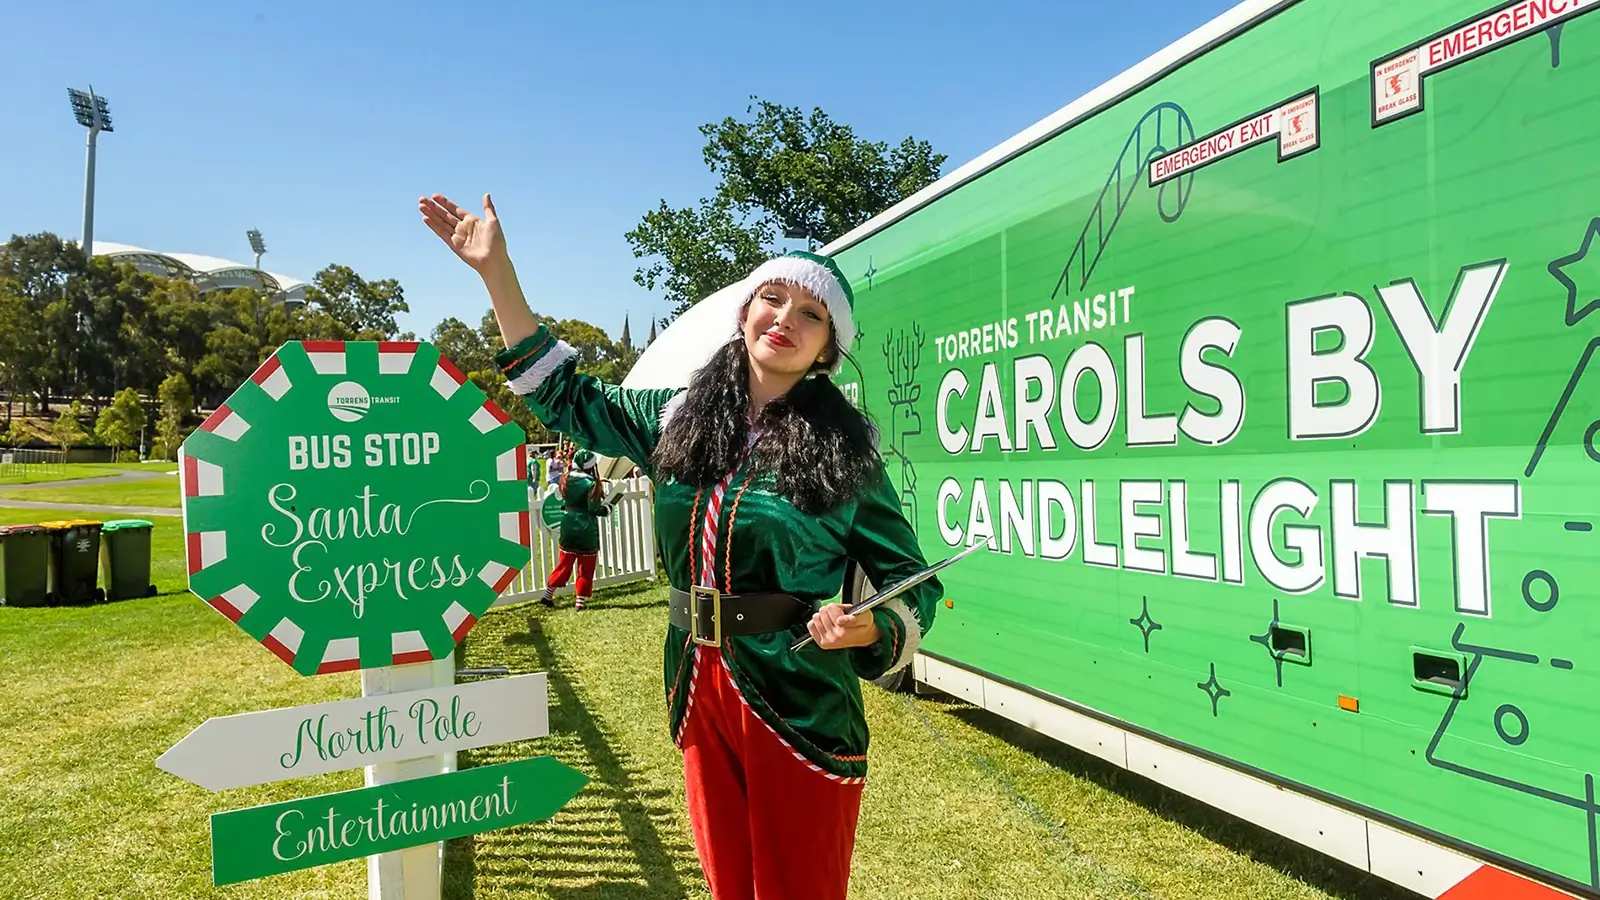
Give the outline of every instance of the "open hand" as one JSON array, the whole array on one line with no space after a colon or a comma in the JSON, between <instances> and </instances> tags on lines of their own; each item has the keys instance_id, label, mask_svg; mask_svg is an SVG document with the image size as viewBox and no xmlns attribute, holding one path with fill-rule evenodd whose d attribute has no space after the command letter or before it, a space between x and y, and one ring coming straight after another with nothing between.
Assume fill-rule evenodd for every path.
<instances>
[{"instance_id":1,"label":"open hand","mask_svg":"<svg viewBox=\"0 0 1600 900\"><path fill-rule=\"evenodd\" d=\"M831 603L821 607L808 623L807 628L817 646L826 649L841 649L855 647L870 646L879 640L880 632L870 611L860 616L851 615L847 604Z\"/></svg>"},{"instance_id":2,"label":"open hand","mask_svg":"<svg viewBox=\"0 0 1600 900\"><path fill-rule=\"evenodd\" d=\"M483 198L484 214L481 218L456 204L442 194L419 198L419 208L425 224L453 249L454 253L476 271L481 272L507 258L505 242L490 195L486 193Z\"/></svg>"}]
</instances>

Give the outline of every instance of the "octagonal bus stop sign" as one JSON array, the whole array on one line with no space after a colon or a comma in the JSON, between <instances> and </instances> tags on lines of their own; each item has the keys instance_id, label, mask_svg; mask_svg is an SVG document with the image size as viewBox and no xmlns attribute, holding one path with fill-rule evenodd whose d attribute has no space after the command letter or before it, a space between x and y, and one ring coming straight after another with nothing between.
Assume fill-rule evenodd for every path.
<instances>
[{"instance_id":1,"label":"octagonal bus stop sign","mask_svg":"<svg viewBox=\"0 0 1600 900\"><path fill-rule=\"evenodd\" d=\"M311 675L443 659L531 558L525 434L428 342L287 342L185 440L179 455L189 589L302 674Z\"/></svg>"}]
</instances>

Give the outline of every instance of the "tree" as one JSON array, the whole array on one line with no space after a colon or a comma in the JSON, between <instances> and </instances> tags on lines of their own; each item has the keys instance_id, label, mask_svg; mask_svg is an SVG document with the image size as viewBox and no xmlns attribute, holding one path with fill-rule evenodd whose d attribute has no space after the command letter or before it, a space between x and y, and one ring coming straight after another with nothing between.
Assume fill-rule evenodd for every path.
<instances>
[{"instance_id":1,"label":"tree","mask_svg":"<svg viewBox=\"0 0 1600 900\"><path fill-rule=\"evenodd\" d=\"M230 325L217 328L206 336L206 354L193 369L196 395L209 409L222 402L245 380L253 373L261 361L262 344L237 327Z\"/></svg>"},{"instance_id":2,"label":"tree","mask_svg":"<svg viewBox=\"0 0 1600 900\"><path fill-rule=\"evenodd\" d=\"M183 421L193 407L193 398L187 381L181 373L173 373L162 382L158 392L161 414L156 427L156 441L152 455L162 459L175 460L184 438Z\"/></svg>"},{"instance_id":3,"label":"tree","mask_svg":"<svg viewBox=\"0 0 1600 900\"><path fill-rule=\"evenodd\" d=\"M927 143L907 136L896 146L859 139L851 127L834 121L818 107L807 116L799 107L785 107L753 97L749 122L730 117L700 126L705 162L719 181L715 192L696 206L673 210L664 200L626 235L636 257L654 260L636 271L635 281L650 291L662 287L676 314L738 278L776 251L771 242L781 233L803 234L812 245L826 244L937 179L946 158Z\"/></svg>"},{"instance_id":4,"label":"tree","mask_svg":"<svg viewBox=\"0 0 1600 900\"><path fill-rule=\"evenodd\" d=\"M451 316L435 327L430 337L432 343L520 425L534 443L549 439L548 431L509 388L494 360L495 353L504 343L491 308L482 316L476 329ZM610 339L605 331L590 323L574 319L557 321L552 317L535 314L535 319L549 328L555 337L568 343L577 351L576 369L610 383L621 383L639 354Z\"/></svg>"},{"instance_id":5,"label":"tree","mask_svg":"<svg viewBox=\"0 0 1600 900\"><path fill-rule=\"evenodd\" d=\"M78 344L79 321L73 313L83 311L79 295L86 295L84 279L89 267L81 249L50 233L13 237L0 250L0 290L8 299L0 313L0 329L6 333L0 344L0 362L6 366L11 388L32 395L40 408L47 407L51 393L64 393L75 372L75 349Z\"/></svg>"},{"instance_id":6,"label":"tree","mask_svg":"<svg viewBox=\"0 0 1600 900\"><path fill-rule=\"evenodd\" d=\"M125 447L133 446L138 440L147 419L137 391L131 388L124 388L116 394L113 402L100 413L96 425L96 434L99 440L113 448L113 459Z\"/></svg>"},{"instance_id":7,"label":"tree","mask_svg":"<svg viewBox=\"0 0 1600 900\"><path fill-rule=\"evenodd\" d=\"M728 284L737 281L770 255L766 247L776 236L770 224L762 220L748 221L737 213L732 203L721 197L701 200L698 208L672 209L663 199L657 209L646 213L639 225L625 235L637 257L654 256L656 260L636 271L634 281L647 290L663 289L667 300L674 304L673 316L680 315L695 303Z\"/></svg>"},{"instance_id":8,"label":"tree","mask_svg":"<svg viewBox=\"0 0 1600 900\"><path fill-rule=\"evenodd\" d=\"M429 339L444 356L464 372L493 371L494 367L492 345L488 344L480 330L474 330L456 317L447 317L434 328Z\"/></svg>"},{"instance_id":9,"label":"tree","mask_svg":"<svg viewBox=\"0 0 1600 900\"><path fill-rule=\"evenodd\" d=\"M61 448L64 453L88 437L78 422L84 413L80 401L74 400L68 409L61 412L52 428L52 438Z\"/></svg>"},{"instance_id":10,"label":"tree","mask_svg":"<svg viewBox=\"0 0 1600 900\"><path fill-rule=\"evenodd\" d=\"M397 314L409 312L403 290L397 281L390 279L367 281L347 266L332 264L317 273L307 292L307 305L324 313L348 330L343 339L364 340L394 340L398 333Z\"/></svg>"},{"instance_id":11,"label":"tree","mask_svg":"<svg viewBox=\"0 0 1600 900\"><path fill-rule=\"evenodd\" d=\"M34 440L33 432L27 427L27 419L17 417L12 419L5 433L4 440L6 445L15 448L20 448Z\"/></svg>"}]
</instances>

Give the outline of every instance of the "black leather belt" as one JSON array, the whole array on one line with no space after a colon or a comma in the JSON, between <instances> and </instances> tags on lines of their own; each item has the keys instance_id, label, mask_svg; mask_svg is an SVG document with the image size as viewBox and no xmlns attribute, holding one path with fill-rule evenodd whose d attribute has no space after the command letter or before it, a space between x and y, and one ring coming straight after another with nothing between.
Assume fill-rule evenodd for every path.
<instances>
[{"instance_id":1,"label":"black leather belt","mask_svg":"<svg viewBox=\"0 0 1600 900\"><path fill-rule=\"evenodd\" d=\"M810 605L789 594L769 593L724 594L711 588L697 587L687 591L672 587L669 592L670 624L688 631L697 643L713 646L720 645L723 636L768 633L788 630L792 626L806 622L814 612Z\"/></svg>"}]
</instances>

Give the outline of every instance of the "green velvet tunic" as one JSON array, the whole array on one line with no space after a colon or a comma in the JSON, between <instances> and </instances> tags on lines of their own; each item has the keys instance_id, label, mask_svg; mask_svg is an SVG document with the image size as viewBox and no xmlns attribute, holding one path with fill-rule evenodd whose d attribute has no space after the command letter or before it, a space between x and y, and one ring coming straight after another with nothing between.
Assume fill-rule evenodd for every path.
<instances>
[{"instance_id":1,"label":"green velvet tunic","mask_svg":"<svg viewBox=\"0 0 1600 900\"><path fill-rule=\"evenodd\" d=\"M561 549L583 554L599 552L599 529L598 516L608 515L609 511L601 498L594 497L591 492L597 482L584 474L572 474L567 476L563 494L563 510L559 532L558 543Z\"/></svg>"},{"instance_id":2,"label":"green velvet tunic","mask_svg":"<svg viewBox=\"0 0 1600 900\"><path fill-rule=\"evenodd\" d=\"M754 470L747 462L733 474L720 509L715 556L716 587L727 593L784 592L817 606L840 594L848 559L856 560L876 586L892 584L927 566L912 529L900 509L898 495L885 470L865 493L822 515L803 514L776 491L772 473ZM875 646L826 651L813 644L796 653L789 647L807 632L802 623L780 633L725 637L720 648L736 685L753 710L798 752L828 774L849 778L865 776L868 739L859 679L875 679L908 663L932 621L944 588L935 577L872 611L881 636ZM686 591L693 584L691 523L704 516L712 491L655 476L650 460L680 389L629 390L575 372L574 351L542 327L534 334L496 356L510 386L545 425L600 455L632 459L655 483L655 529L670 584ZM679 740L695 646L686 630L667 625L663 677L672 737Z\"/></svg>"}]
</instances>

